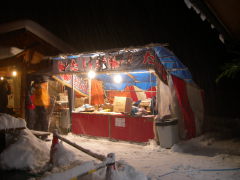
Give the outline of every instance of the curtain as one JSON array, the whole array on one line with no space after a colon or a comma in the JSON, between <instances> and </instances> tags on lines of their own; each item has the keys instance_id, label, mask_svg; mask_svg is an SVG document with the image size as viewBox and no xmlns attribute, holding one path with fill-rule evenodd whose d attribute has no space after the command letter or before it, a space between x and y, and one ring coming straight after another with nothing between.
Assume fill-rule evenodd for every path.
<instances>
[{"instance_id":1,"label":"curtain","mask_svg":"<svg viewBox=\"0 0 240 180\"><path fill-rule=\"evenodd\" d=\"M187 89L185 81L177 77L172 75L172 78L178 100L179 105L183 115L184 120L184 124L187 131L187 137L188 139L192 138L196 136L196 132L195 121L194 113L192 110L188 97Z\"/></svg>"},{"instance_id":2,"label":"curtain","mask_svg":"<svg viewBox=\"0 0 240 180\"><path fill-rule=\"evenodd\" d=\"M92 79L91 92L91 104L94 105L100 104L104 104L104 98L103 83L102 81L97 81L99 80Z\"/></svg>"}]
</instances>

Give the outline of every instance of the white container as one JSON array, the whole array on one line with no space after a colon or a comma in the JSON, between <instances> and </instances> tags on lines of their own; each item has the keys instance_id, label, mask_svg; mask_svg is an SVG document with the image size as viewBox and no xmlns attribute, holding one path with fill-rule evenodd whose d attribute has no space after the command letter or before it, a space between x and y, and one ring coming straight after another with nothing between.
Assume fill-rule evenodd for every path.
<instances>
[{"instance_id":1,"label":"white container","mask_svg":"<svg viewBox=\"0 0 240 180\"><path fill-rule=\"evenodd\" d=\"M178 128L177 120L176 118L174 119L170 119L163 122L157 122L155 123L159 139L160 143L160 146L164 148L170 148L176 143L179 141Z\"/></svg>"}]
</instances>

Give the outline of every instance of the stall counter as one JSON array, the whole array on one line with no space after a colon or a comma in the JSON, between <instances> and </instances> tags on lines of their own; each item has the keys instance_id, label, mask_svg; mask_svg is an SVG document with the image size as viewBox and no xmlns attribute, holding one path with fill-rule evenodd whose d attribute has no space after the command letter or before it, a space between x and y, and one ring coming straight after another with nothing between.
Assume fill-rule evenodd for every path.
<instances>
[{"instance_id":1,"label":"stall counter","mask_svg":"<svg viewBox=\"0 0 240 180\"><path fill-rule=\"evenodd\" d=\"M154 116L141 117L137 117L123 114L119 113L103 113L87 112L89 113L83 112L79 113L73 112L72 115L72 133L79 135L86 135L98 137L103 137L112 139L128 141L137 142L148 142L148 140L154 138L153 127L153 122Z\"/></svg>"}]
</instances>

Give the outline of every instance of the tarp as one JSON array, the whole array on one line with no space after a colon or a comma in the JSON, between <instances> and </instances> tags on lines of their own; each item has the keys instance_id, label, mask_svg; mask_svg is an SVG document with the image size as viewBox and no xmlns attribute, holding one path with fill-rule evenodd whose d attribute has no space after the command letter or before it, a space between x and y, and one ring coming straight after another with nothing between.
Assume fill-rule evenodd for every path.
<instances>
[{"instance_id":1,"label":"tarp","mask_svg":"<svg viewBox=\"0 0 240 180\"><path fill-rule=\"evenodd\" d=\"M176 92L179 104L182 111L182 112L184 119L184 124L187 131L187 139L192 138L196 136L196 131L194 114L190 105L190 104L187 93L186 84L184 81L179 78L175 77L177 76L172 76L172 78Z\"/></svg>"},{"instance_id":2,"label":"tarp","mask_svg":"<svg viewBox=\"0 0 240 180\"><path fill-rule=\"evenodd\" d=\"M165 48L159 47L154 47L154 49L157 55L159 60L166 70L171 74L176 76L184 80L189 82L193 82L191 73L190 72L186 66L173 54L174 53Z\"/></svg>"},{"instance_id":3,"label":"tarp","mask_svg":"<svg viewBox=\"0 0 240 180\"><path fill-rule=\"evenodd\" d=\"M122 90L126 88L128 86L135 86L143 90L147 90L151 88L152 86L156 86L156 77L153 73L146 71L136 71L133 73L119 73L118 76L119 74L122 78L122 82L120 83L116 83L113 81L114 77L117 74L98 74L96 77L96 79L98 79L104 82L104 89L107 90Z\"/></svg>"},{"instance_id":4,"label":"tarp","mask_svg":"<svg viewBox=\"0 0 240 180\"><path fill-rule=\"evenodd\" d=\"M111 102L112 103L114 99L114 96L126 97L130 97L135 102L141 100L145 100L154 96L156 96L156 87L154 86L149 89L148 89L145 91L135 86L127 86L123 91L115 90L110 90L106 93L109 100L109 102Z\"/></svg>"}]
</instances>

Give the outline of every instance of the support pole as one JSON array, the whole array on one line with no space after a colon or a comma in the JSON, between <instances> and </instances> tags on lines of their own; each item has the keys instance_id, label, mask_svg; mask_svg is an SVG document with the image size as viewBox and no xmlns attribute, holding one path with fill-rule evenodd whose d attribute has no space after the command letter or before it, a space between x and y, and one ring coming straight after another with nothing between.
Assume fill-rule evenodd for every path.
<instances>
[{"instance_id":1,"label":"support pole","mask_svg":"<svg viewBox=\"0 0 240 180\"><path fill-rule=\"evenodd\" d=\"M91 105L91 91L92 81L91 83L92 79L90 77L89 79L89 105Z\"/></svg>"},{"instance_id":2,"label":"support pole","mask_svg":"<svg viewBox=\"0 0 240 180\"><path fill-rule=\"evenodd\" d=\"M72 142L67 139L60 136L60 134L59 136L57 132L54 132L53 135L53 137L56 137L61 140L70 145L83 152L101 161L103 161L107 158L103 155L101 155L93 152L80 146L75 143Z\"/></svg>"}]
</instances>

